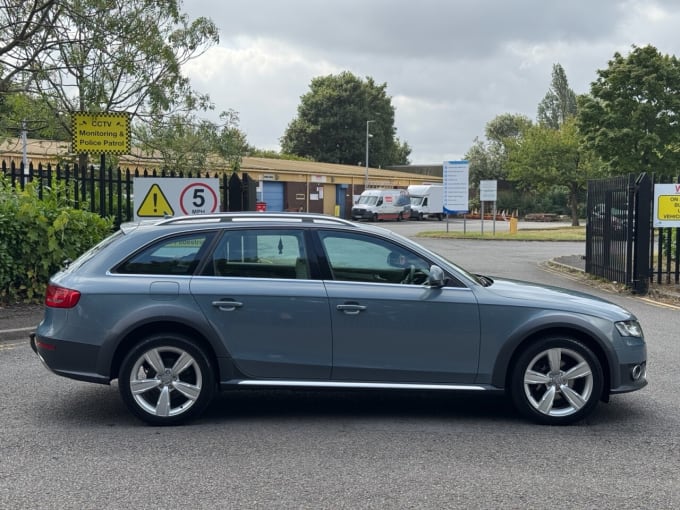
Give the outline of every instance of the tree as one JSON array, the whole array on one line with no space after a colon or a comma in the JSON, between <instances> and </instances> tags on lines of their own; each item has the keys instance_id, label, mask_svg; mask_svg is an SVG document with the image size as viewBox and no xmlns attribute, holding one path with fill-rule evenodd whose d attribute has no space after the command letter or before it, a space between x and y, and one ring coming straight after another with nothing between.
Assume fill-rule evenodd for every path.
<instances>
[{"instance_id":1,"label":"tree","mask_svg":"<svg viewBox=\"0 0 680 510\"><path fill-rule=\"evenodd\" d=\"M0 105L0 136L17 137L24 128L30 138L65 141L69 140L69 135L46 103L39 97L35 97L22 93L7 93Z\"/></svg>"},{"instance_id":2,"label":"tree","mask_svg":"<svg viewBox=\"0 0 680 510\"><path fill-rule=\"evenodd\" d=\"M537 117L538 122L547 126L553 129L557 129L565 123L568 118L576 115L577 109L576 93L569 87L565 71L560 64L554 64L553 67L551 85L543 100L539 103Z\"/></svg>"},{"instance_id":3,"label":"tree","mask_svg":"<svg viewBox=\"0 0 680 510\"><path fill-rule=\"evenodd\" d=\"M34 72L30 91L40 96L55 113L124 111L130 113L137 122L157 120L164 115L171 115L207 107L209 99L196 93L191 89L188 78L182 75L182 65L199 55L208 47L218 41L218 30L212 21L202 17L190 22L187 16L179 11L179 0L129 0L125 2L114 2L102 0L61 0L69 6L58 20L59 45L44 52L43 56L33 64ZM63 116L63 128L70 132L69 116Z\"/></svg>"},{"instance_id":4,"label":"tree","mask_svg":"<svg viewBox=\"0 0 680 510\"><path fill-rule=\"evenodd\" d=\"M29 75L34 71L36 63L45 52L55 48L59 41L58 20L63 13L65 8L64 2L60 0L0 0L0 95L21 90L21 83L14 85L14 80L17 75Z\"/></svg>"},{"instance_id":5,"label":"tree","mask_svg":"<svg viewBox=\"0 0 680 510\"><path fill-rule=\"evenodd\" d=\"M177 171L184 171L188 169L201 169L209 167L214 158L218 158L232 168L239 165L247 144L245 136L238 128L238 114L232 110L220 113L221 126L209 121L197 119L194 114L176 114L163 121L157 120L136 126L134 132L138 147L148 156L161 157L165 169Z\"/></svg>"},{"instance_id":6,"label":"tree","mask_svg":"<svg viewBox=\"0 0 680 510\"><path fill-rule=\"evenodd\" d=\"M370 138L369 143L369 164L375 167L388 165L407 164L410 148L407 143L398 141L394 124L394 108L386 91L387 84L378 85L368 76L364 82L349 72L313 78L309 92L302 95L297 117L290 122L281 140L282 152L324 162L355 165L365 163L367 122L372 121L368 126Z\"/></svg>"},{"instance_id":7,"label":"tree","mask_svg":"<svg viewBox=\"0 0 680 510\"><path fill-rule=\"evenodd\" d=\"M531 119L523 115L506 113L498 116L487 123L485 130L486 138L491 142L502 146L506 140L518 138L524 131L528 127L532 125Z\"/></svg>"},{"instance_id":8,"label":"tree","mask_svg":"<svg viewBox=\"0 0 680 510\"><path fill-rule=\"evenodd\" d=\"M521 136L512 140L508 145L508 153L509 179L517 182L520 186L541 193L547 192L556 186L565 187L568 191L568 204L570 208L573 226L579 226L579 202L586 190L587 180L599 176L599 170L591 155L581 150L580 145L581 138L577 130L575 117L566 119L559 129L554 129L544 124L540 124L528 127Z\"/></svg>"},{"instance_id":9,"label":"tree","mask_svg":"<svg viewBox=\"0 0 680 510\"><path fill-rule=\"evenodd\" d=\"M677 126L680 115L680 63L675 56L662 55L652 46L634 47L626 58L616 52L606 69L598 71L598 79L591 84L590 95L579 97L578 125L587 146L609 166L611 173L619 174L648 172L667 177L676 176L680 163L680 131Z\"/></svg>"},{"instance_id":10,"label":"tree","mask_svg":"<svg viewBox=\"0 0 680 510\"><path fill-rule=\"evenodd\" d=\"M470 163L470 175L472 187L476 188L481 180L487 180L504 179L507 175L507 143L521 136L525 129L532 125L531 120L522 115L505 113L498 116L487 123L485 127L486 143L476 138L474 144L465 156Z\"/></svg>"}]
</instances>

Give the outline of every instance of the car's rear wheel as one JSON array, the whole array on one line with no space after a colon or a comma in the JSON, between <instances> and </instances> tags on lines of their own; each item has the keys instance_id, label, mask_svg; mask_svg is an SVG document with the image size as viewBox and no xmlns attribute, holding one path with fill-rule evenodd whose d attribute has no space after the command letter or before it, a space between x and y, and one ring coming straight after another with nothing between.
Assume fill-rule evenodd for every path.
<instances>
[{"instance_id":1,"label":"car's rear wheel","mask_svg":"<svg viewBox=\"0 0 680 510\"><path fill-rule=\"evenodd\" d=\"M519 412L536 422L553 425L566 425L582 419L592 411L601 397L603 386L603 372L599 360L591 350L581 342L572 338L556 337L546 337L533 344L521 353L513 369L511 379L511 392L513 401Z\"/></svg>"},{"instance_id":2,"label":"car's rear wheel","mask_svg":"<svg viewBox=\"0 0 680 510\"><path fill-rule=\"evenodd\" d=\"M215 376L210 361L201 348L188 338L175 334L157 334L147 338L133 348L124 359L119 372L119 390L123 400L132 413L147 423L154 425L176 425L198 416L212 400L215 390Z\"/></svg>"}]
</instances>

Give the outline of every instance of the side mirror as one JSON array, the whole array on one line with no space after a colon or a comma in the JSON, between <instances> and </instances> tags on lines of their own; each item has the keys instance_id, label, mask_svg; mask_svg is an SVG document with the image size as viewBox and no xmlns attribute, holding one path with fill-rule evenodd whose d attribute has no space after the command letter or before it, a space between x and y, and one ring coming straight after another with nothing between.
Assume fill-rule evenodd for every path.
<instances>
[{"instance_id":1,"label":"side mirror","mask_svg":"<svg viewBox=\"0 0 680 510\"><path fill-rule=\"evenodd\" d=\"M427 282L430 287L435 288L442 288L445 284L445 275L443 271L440 267L436 265L432 265L430 268L428 277Z\"/></svg>"}]
</instances>

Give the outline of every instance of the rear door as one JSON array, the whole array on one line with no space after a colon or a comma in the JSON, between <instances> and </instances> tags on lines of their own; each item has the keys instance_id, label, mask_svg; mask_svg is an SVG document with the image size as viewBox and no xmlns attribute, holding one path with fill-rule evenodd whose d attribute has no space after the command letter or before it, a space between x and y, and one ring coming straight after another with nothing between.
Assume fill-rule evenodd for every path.
<instances>
[{"instance_id":1,"label":"rear door","mask_svg":"<svg viewBox=\"0 0 680 510\"><path fill-rule=\"evenodd\" d=\"M246 228L237 230L228 230L223 233L202 275L192 279L191 291L211 325L218 333L238 368L250 378L325 379L330 377L332 354L330 314L324 284L319 280L312 280L304 229L287 229Z\"/></svg>"}]
</instances>

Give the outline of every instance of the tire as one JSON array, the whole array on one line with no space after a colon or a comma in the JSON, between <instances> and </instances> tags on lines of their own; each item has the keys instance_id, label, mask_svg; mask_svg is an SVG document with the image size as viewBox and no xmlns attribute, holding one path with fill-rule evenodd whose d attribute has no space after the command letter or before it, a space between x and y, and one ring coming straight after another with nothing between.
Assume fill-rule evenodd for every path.
<instances>
[{"instance_id":1,"label":"tire","mask_svg":"<svg viewBox=\"0 0 680 510\"><path fill-rule=\"evenodd\" d=\"M378 222L379 220L378 214L376 213L374 213L372 217L372 221L374 222Z\"/></svg>"},{"instance_id":2,"label":"tire","mask_svg":"<svg viewBox=\"0 0 680 510\"><path fill-rule=\"evenodd\" d=\"M531 345L520 354L512 370L510 391L514 405L521 414L538 423L552 425L567 425L578 421L590 414L601 398L603 387L603 372L599 360L589 348L579 341L566 337L546 337Z\"/></svg>"},{"instance_id":3,"label":"tire","mask_svg":"<svg viewBox=\"0 0 680 510\"><path fill-rule=\"evenodd\" d=\"M397 217L397 222L399 222L403 220L403 214L404 213L400 212Z\"/></svg>"},{"instance_id":4,"label":"tire","mask_svg":"<svg viewBox=\"0 0 680 510\"><path fill-rule=\"evenodd\" d=\"M212 400L215 392L215 372L206 354L192 340L181 335L169 333L150 336L134 347L123 360L119 373L119 389L122 399L133 414L147 423L153 425L177 425L188 421L200 415Z\"/></svg>"},{"instance_id":5,"label":"tire","mask_svg":"<svg viewBox=\"0 0 680 510\"><path fill-rule=\"evenodd\" d=\"M424 220L424 216L422 212L421 211L418 215L418 221L422 221Z\"/></svg>"}]
</instances>

